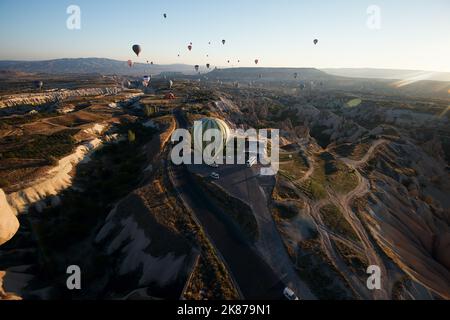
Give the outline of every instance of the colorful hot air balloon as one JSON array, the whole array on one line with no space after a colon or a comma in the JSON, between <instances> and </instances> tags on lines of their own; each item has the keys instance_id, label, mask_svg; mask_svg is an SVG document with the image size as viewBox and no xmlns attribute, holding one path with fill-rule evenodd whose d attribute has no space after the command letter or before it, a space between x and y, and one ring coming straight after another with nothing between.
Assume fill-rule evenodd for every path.
<instances>
[{"instance_id":1,"label":"colorful hot air balloon","mask_svg":"<svg viewBox=\"0 0 450 320\"><path fill-rule=\"evenodd\" d=\"M131 66L132 68L133 64L132 60L128 60L127 63L130 68Z\"/></svg>"},{"instance_id":2,"label":"colorful hot air balloon","mask_svg":"<svg viewBox=\"0 0 450 320\"><path fill-rule=\"evenodd\" d=\"M139 55L141 52L142 51L140 45L133 45L132 49L137 56L139 56Z\"/></svg>"},{"instance_id":3,"label":"colorful hot air balloon","mask_svg":"<svg viewBox=\"0 0 450 320\"><path fill-rule=\"evenodd\" d=\"M313 41L315 45L317 45L319 41L318 39L314 39L314 41Z\"/></svg>"},{"instance_id":4,"label":"colorful hot air balloon","mask_svg":"<svg viewBox=\"0 0 450 320\"><path fill-rule=\"evenodd\" d=\"M204 137L206 132L211 129L213 130L217 130L219 134L219 140L217 141L218 145L217 144L218 149L214 150L213 158L220 155L223 151L232 137L231 131L227 123L221 119L215 118L205 118L195 122L192 131L192 138L194 141L194 146L195 150L202 153L206 146L210 144L210 142L205 142Z\"/></svg>"}]
</instances>

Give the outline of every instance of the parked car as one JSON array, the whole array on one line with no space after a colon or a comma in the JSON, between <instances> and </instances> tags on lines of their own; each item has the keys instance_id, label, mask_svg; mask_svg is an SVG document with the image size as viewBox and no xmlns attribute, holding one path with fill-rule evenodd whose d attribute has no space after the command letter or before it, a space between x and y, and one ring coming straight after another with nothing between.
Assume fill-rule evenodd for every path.
<instances>
[{"instance_id":1,"label":"parked car","mask_svg":"<svg viewBox=\"0 0 450 320\"><path fill-rule=\"evenodd\" d=\"M285 297L289 300L299 300L299 299L296 295L293 290L288 287L285 288L283 293Z\"/></svg>"},{"instance_id":2,"label":"parked car","mask_svg":"<svg viewBox=\"0 0 450 320\"><path fill-rule=\"evenodd\" d=\"M246 163L247 167L250 168L257 163L257 158L256 156L252 156Z\"/></svg>"},{"instance_id":3,"label":"parked car","mask_svg":"<svg viewBox=\"0 0 450 320\"><path fill-rule=\"evenodd\" d=\"M220 179L220 175L218 173L214 172L212 173L211 173L210 177L215 180L219 180Z\"/></svg>"},{"instance_id":4,"label":"parked car","mask_svg":"<svg viewBox=\"0 0 450 320\"><path fill-rule=\"evenodd\" d=\"M214 162L215 163L209 164L207 165L211 167L214 168L219 168L219 165L218 164Z\"/></svg>"}]
</instances>

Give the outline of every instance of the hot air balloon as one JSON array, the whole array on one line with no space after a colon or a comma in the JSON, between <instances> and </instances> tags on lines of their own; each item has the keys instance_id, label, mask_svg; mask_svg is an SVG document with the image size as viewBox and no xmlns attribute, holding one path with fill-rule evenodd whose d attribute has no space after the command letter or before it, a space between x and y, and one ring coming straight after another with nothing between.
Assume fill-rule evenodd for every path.
<instances>
[{"instance_id":1,"label":"hot air balloon","mask_svg":"<svg viewBox=\"0 0 450 320\"><path fill-rule=\"evenodd\" d=\"M294 78L297 79L298 77L298 73L294 73Z\"/></svg>"},{"instance_id":2,"label":"hot air balloon","mask_svg":"<svg viewBox=\"0 0 450 320\"><path fill-rule=\"evenodd\" d=\"M227 63L230 63L230 60L228 60Z\"/></svg>"},{"instance_id":3,"label":"hot air balloon","mask_svg":"<svg viewBox=\"0 0 450 320\"><path fill-rule=\"evenodd\" d=\"M132 49L137 56L139 56L140 52L141 54L141 49L140 45L133 45Z\"/></svg>"},{"instance_id":4,"label":"hot air balloon","mask_svg":"<svg viewBox=\"0 0 450 320\"><path fill-rule=\"evenodd\" d=\"M211 129L218 130L219 134L218 149L214 150L213 158L215 158L219 155L221 155L225 147L228 143L231 137L231 131L228 125L223 120L215 118L204 118L195 122L192 131L192 138L194 141L194 147L196 151L203 153L205 147L211 143L203 140L204 136L207 131Z\"/></svg>"},{"instance_id":5,"label":"hot air balloon","mask_svg":"<svg viewBox=\"0 0 450 320\"><path fill-rule=\"evenodd\" d=\"M227 40L222 40L222 44L225 45L226 41Z\"/></svg>"},{"instance_id":6,"label":"hot air balloon","mask_svg":"<svg viewBox=\"0 0 450 320\"><path fill-rule=\"evenodd\" d=\"M238 60L238 63L240 63L240 60Z\"/></svg>"},{"instance_id":7,"label":"hot air balloon","mask_svg":"<svg viewBox=\"0 0 450 320\"><path fill-rule=\"evenodd\" d=\"M313 41L315 45L317 45L319 41L318 39L314 39L314 41Z\"/></svg>"},{"instance_id":8,"label":"hot air balloon","mask_svg":"<svg viewBox=\"0 0 450 320\"><path fill-rule=\"evenodd\" d=\"M208 63L207 62L206 66L209 70L210 67L210 64Z\"/></svg>"},{"instance_id":9,"label":"hot air balloon","mask_svg":"<svg viewBox=\"0 0 450 320\"><path fill-rule=\"evenodd\" d=\"M149 64L153 65L154 64L153 61Z\"/></svg>"},{"instance_id":10,"label":"hot air balloon","mask_svg":"<svg viewBox=\"0 0 450 320\"><path fill-rule=\"evenodd\" d=\"M209 45L211 45L211 42L208 42Z\"/></svg>"},{"instance_id":11,"label":"hot air balloon","mask_svg":"<svg viewBox=\"0 0 450 320\"><path fill-rule=\"evenodd\" d=\"M255 59L255 64L258 64L259 63L259 59Z\"/></svg>"},{"instance_id":12,"label":"hot air balloon","mask_svg":"<svg viewBox=\"0 0 450 320\"><path fill-rule=\"evenodd\" d=\"M127 62L129 67L132 67L133 65L133 61L132 60L128 60Z\"/></svg>"},{"instance_id":13,"label":"hot air balloon","mask_svg":"<svg viewBox=\"0 0 450 320\"><path fill-rule=\"evenodd\" d=\"M178 57L180 57L180 54L178 54Z\"/></svg>"},{"instance_id":14,"label":"hot air balloon","mask_svg":"<svg viewBox=\"0 0 450 320\"><path fill-rule=\"evenodd\" d=\"M167 18L167 14L165 12L163 15L164 18Z\"/></svg>"},{"instance_id":15,"label":"hot air balloon","mask_svg":"<svg viewBox=\"0 0 450 320\"><path fill-rule=\"evenodd\" d=\"M193 45L188 45L188 50L191 51L193 47L191 46Z\"/></svg>"},{"instance_id":16,"label":"hot air balloon","mask_svg":"<svg viewBox=\"0 0 450 320\"><path fill-rule=\"evenodd\" d=\"M36 81L35 80L34 85L37 89L41 90L43 86L43 81Z\"/></svg>"},{"instance_id":17,"label":"hot air balloon","mask_svg":"<svg viewBox=\"0 0 450 320\"><path fill-rule=\"evenodd\" d=\"M198 72L199 68L199 65L195 65L195 67L194 67L197 72Z\"/></svg>"}]
</instances>

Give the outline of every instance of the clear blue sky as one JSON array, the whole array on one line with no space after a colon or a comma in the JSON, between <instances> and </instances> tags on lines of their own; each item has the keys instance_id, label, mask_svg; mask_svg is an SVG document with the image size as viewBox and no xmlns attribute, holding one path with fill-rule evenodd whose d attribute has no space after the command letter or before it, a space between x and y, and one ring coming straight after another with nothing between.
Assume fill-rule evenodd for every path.
<instances>
[{"instance_id":1,"label":"clear blue sky","mask_svg":"<svg viewBox=\"0 0 450 320\"><path fill-rule=\"evenodd\" d=\"M369 67L450 71L450 0L308 0L239 0L89 0L0 0L0 59L27 60L37 60L70 57L103 57L124 60L132 58L137 62L153 61L158 64L177 63L225 65L228 58L236 63L239 58L242 66L251 66L256 57L260 59L260 66L321 67ZM71 31L66 28L67 13L66 9L71 3L81 7L81 30ZM374 31L366 26L368 5L377 4L381 9L381 29ZM141 44L144 50L140 58L134 58L130 47L135 43ZM193 42L194 48L190 54L187 49L188 42ZM316 47L312 42L314 38L321 40ZM226 47L219 44L222 39L227 39ZM163 13L167 13L169 18L163 19Z\"/></svg>"}]
</instances>

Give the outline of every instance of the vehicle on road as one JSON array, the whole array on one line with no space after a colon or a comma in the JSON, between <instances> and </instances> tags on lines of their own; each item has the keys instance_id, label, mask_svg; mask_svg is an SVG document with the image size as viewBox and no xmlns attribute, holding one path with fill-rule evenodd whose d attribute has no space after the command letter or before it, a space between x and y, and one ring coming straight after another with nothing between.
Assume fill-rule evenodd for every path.
<instances>
[{"instance_id":1,"label":"vehicle on road","mask_svg":"<svg viewBox=\"0 0 450 320\"><path fill-rule=\"evenodd\" d=\"M299 299L292 289L291 289L288 287L286 287L283 292L284 296L289 300L299 300Z\"/></svg>"},{"instance_id":2,"label":"vehicle on road","mask_svg":"<svg viewBox=\"0 0 450 320\"><path fill-rule=\"evenodd\" d=\"M256 156L252 156L247 160L246 164L248 168L250 168L256 164L257 162L257 158Z\"/></svg>"},{"instance_id":3,"label":"vehicle on road","mask_svg":"<svg viewBox=\"0 0 450 320\"><path fill-rule=\"evenodd\" d=\"M218 180L220 179L220 175L218 173L214 172L212 174L211 172L210 178L215 179L213 180Z\"/></svg>"},{"instance_id":4,"label":"vehicle on road","mask_svg":"<svg viewBox=\"0 0 450 320\"><path fill-rule=\"evenodd\" d=\"M215 163L209 164L207 165L211 167L214 168L219 168L219 165L218 164L214 162Z\"/></svg>"}]
</instances>

